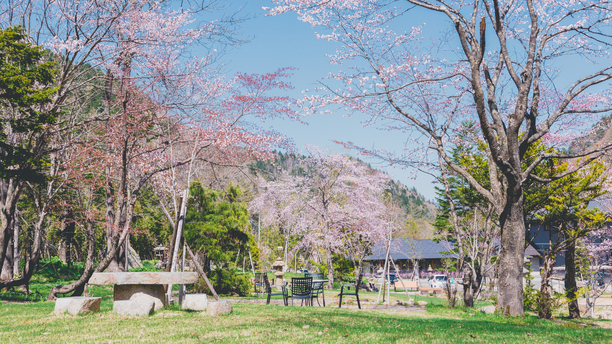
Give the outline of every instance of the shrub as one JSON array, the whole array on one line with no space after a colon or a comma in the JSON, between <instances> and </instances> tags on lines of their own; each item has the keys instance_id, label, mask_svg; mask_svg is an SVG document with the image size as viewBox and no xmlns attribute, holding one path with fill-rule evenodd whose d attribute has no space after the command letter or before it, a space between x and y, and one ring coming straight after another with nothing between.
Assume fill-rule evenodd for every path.
<instances>
[{"instance_id":1,"label":"shrub","mask_svg":"<svg viewBox=\"0 0 612 344\"><path fill-rule=\"evenodd\" d=\"M251 280L251 275L247 274L238 274L233 270L218 269L206 274L218 295L234 295L245 296L249 294L253 291ZM195 291L199 293L205 293L211 295L212 294L204 280L201 277L194 286Z\"/></svg>"}]
</instances>

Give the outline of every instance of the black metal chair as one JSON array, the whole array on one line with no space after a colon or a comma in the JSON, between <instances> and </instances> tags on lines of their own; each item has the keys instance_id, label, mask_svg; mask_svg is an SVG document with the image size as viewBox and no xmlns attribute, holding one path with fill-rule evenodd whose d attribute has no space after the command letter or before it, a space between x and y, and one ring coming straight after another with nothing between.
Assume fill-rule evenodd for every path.
<instances>
[{"instance_id":1,"label":"black metal chair","mask_svg":"<svg viewBox=\"0 0 612 344\"><path fill-rule=\"evenodd\" d=\"M361 309L360 304L359 296L358 295L363 275L360 274L359 276L356 284L346 284L342 285L341 289L341 293L338 296L340 297L339 304L339 308L341 308L342 301L342 297L345 296L355 296L357 300L358 304L358 308ZM355 289L356 290L352 293L348 290L353 287L354 287ZM346 292L345 293L344 288L348 288Z\"/></svg>"},{"instance_id":2,"label":"black metal chair","mask_svg":"<svg viewBox=\"0 0 612 344\"><path fill-rule=\"evenodd\" d=\"M311 300L312 287L312 283L313 277L305 277L303 278L292 278L291 283L291 291L292 307L293 305L293 299L302 299L302 305L305 299L307 303Z\"/></svg>"},{"instance_id":3,"label":"black metal chair","mask_svg":"<svg viewBox=\"0 0 612 344\"><path fill-rule=\"evenodd\" d=\"M288 296L286 286L284 283L280 285L277 284L273 285L270 284L267 273L263 273L263 284L264 284L267 295L267 300L266 304L270 304L271 296L275 296L282 295L283 297L283 303L286 307L288 304ZM281 287L281 291L276 291L272 289L277 287Z\"/></svg>"},{"instance_id":4,"label":"black metal chair","mask_svg":"<svg viewBox=\"0 0 612 344\"><path fill-rule=\"evenodd\" d=\"M320 307L320 303L318 298L320 294L321 295L323 300L323 307L325 307L324 290L324 282L314 282L313 283L311 294L311 304L313 304L313 300L312 299L316 298L319 305ZM312 277L313 281L316 280L321 280L325 279L323 273L305 273L304 277Z\"/></svg>"}]
</instances>

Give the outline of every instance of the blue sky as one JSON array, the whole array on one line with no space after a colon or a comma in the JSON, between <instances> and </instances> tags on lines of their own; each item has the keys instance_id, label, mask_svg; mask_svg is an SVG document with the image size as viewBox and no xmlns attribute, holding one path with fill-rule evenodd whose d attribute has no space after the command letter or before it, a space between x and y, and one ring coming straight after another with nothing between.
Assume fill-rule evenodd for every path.
<instances>
[{"instance_id":1,"label":"blue sky","mask_svg":"<svg viewBox=\"0 0 612 344\"><path fill-rule=\"evenodd\" d=\"M267 1L245 1L243 11L255 17L242 25L242 36L251 42L229 49L224 58L227 72L265 73L274 71L281 67L291 67L296 68L290 81L295 88L291 95L297 98L302 96L302 90L315 88L318 84L329 72L337 70L338 66L330 65L325 53L333 53L335 48L334 43L316 39L314 29L308 24L298 21L295 12L267 18L261 6L274 6ZM364 116L345 118L341 111L325 115L314 115L304 118L308 125L304 125L288 120L280 120L268 123L274 129L293 139L297 148L302 154L304 145L312 144L331 153L343 153L356 156L354 152L349 151L332 141L351 141L365 148L385 149L391 152L401 152L405 139L401 135L380 131L370 127L364 128L360 121L368 119ZM409 187L414 187L430 201L435 197L433 178L424 174L415 174L414 171L385 166L374 160L359 155L359 158L388 173L395 179ZM231 6L239 6L240 2L233 1Z\"/></svg>"}]
</instances>

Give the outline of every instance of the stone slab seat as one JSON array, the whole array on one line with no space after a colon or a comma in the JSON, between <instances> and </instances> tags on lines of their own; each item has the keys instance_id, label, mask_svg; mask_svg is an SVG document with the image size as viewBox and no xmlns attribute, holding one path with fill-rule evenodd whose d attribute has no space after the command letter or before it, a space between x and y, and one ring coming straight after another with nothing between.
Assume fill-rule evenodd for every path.
<instances>
[{"instance_id":1,"label":"stone slab seat","mask_svg":"<svg viewBox=\"0 0 612 344\"><path fill-rule=\"evenodd\" d=\"M155 308L155 304L153 300L120 300L113 303L113 312L119 315L126 316L148 316L153 313Z\"/></svg>"},{"instance_id":2,"label":"stone slab seat","mask_svg":"<svg viewBox=\"0 0 612 344\"><path fill-rule=\"evenodd\" d=\"M54 314L58 315L62 314L66 312L73 315L82 314L87 314L92 313L99 312L101 303L101 297L66 297L62 298L58 298L55 303Z\"/></svg>"},{"instance_id":3,"label":"stone slab seat","mask_svg":"<svg viewBox=\"0 0 612 344\"><path fill-rule=\"evenodd\" d=\"M187 294L184 298L182 306L182 309L189 310L199 311L203 311L207 309L208 299L206 294Z\"/></svg>"},{"instance_id":4,"label":"stone slab seat","mask_svg":"<svg viewBox=\"0 0 612 344\"><path fill-rule=\"evenodd\" d=\"M91 277L88 283L94 285L114 285L114 301L129 300L152 300L155 304L155 311L163 308L166 304L166 297L164 285L173 284L192 284L198 281L198 272L107 272L105 273L94 273Z\"/></svg>"},{"instance_id":5,"label":"stone slab seat","mask_svg":"<svg viewBox=\"0 0 612 344\"><path fill-rule=\"evenodd\" d=\"M93 273L88 283L95 285L154 285L159 284L163 285L168 284L190 284L198 282L198 272L107 272L105 273Z\"/></svg>"}]
</instances>

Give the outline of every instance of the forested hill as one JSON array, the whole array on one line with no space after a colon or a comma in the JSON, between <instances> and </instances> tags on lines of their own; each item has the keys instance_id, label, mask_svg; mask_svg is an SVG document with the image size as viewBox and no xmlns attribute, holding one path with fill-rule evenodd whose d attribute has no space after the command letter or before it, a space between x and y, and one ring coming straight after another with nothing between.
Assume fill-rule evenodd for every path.
<instances>
[{"instance_id":1,"label":"forested hill","mask_svg":"<svg viewBox=\"0 0 612 344\"><path fill-rule=\"evenodd\" d=\"M433 228L430 224L435 220L436 206L426 200L415 188L409 189L404 185L397 181L392 180L389 184L388 190L394 199L406 213L410 228L406 232L398 233L399 236L406 236L422 238L430 238L433 234ZM300 165L299 161L306 157L294 154L285 154L281 152L277 152L277 157L273 162L263 161L256 161L249 164L249 169L251 174L262 177L268 180L274 180L285 171L292 175L302 175L306 173Z\"/></svg>"},{"instance_id":2,"label":"forested hill","mask_svg":"<svg viewBox=\"0 0 612 344\"><path fill-rule=\"evenodd\" d=\"M593 146L594 145L601 144L605 142L609 142L612 138L612 114L603 118L591 128L591 133L584 136L576 139L571 143L569 149L569 153L574 153L581 152Z\"/></svg>"}]
</instances>

